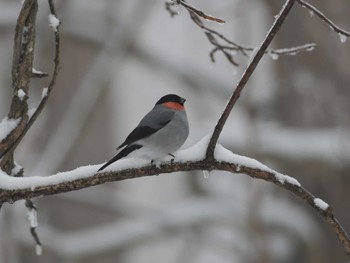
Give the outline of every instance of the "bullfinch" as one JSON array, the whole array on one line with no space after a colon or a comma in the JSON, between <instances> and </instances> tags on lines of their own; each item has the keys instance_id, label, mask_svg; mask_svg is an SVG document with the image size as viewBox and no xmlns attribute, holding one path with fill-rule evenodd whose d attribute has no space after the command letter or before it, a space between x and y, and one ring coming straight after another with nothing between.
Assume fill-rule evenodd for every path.
<instances>
[{"instance_id":1,"label":"bullfinch","mask_svg":"<svg viewBox=\"0 0 350 263\"><path fill-rule=\"evenodd\" d=\"M102 170L111 164L124 157L133 157L151 160L151 164L155 161L160 161L164 159L168 156L174 157L174 153L183 145L187 138L189 133L189 127L186 112L184 107L185 99L175 94L168 94L159 99L151 111L145 115L136 128L129 134L125 140L116 150L122 149L119 153L101 167L98 171Z\"/></svg>"}]
</instances>

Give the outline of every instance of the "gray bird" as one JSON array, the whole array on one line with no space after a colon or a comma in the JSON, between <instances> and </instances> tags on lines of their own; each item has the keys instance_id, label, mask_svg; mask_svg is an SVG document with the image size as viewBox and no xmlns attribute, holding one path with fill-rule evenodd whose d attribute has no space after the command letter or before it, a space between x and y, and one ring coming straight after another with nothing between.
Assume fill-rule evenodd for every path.
<instances>
[{"instance_id":1,"label":"gray bird","mask_svg":"<svg viewBox=\"0 0 350 263\"><path fill-rule=\"evenodd\" d=\"M114 162L125 157L133 157L151 160L151 163L164 159L166 156L170 156L174 157L174 153L183 145L187 138L189 133L189 127L186 112L184 107L185 99L175 94L168 94L159 99L151 111L143 118L135 129L130 133L126 139L116 150L122 149L118 154L100 168L98 171L102 170Z\"/></svg>"}]
</instances>

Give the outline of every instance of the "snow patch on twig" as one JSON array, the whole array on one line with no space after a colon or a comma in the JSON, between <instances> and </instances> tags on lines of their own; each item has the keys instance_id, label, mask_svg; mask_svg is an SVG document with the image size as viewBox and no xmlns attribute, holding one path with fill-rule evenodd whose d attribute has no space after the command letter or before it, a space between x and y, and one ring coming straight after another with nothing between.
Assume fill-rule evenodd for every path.
<instances>
[{"instance_id":1,"label":"snow patch on twig","mask_svg":"<svg viewBox=\"0 0 350 263\"><path fill-rule=\"evenodd\" d=\"M48 88L46 87L44 88L43 88L41 96L42 99L46 97L48 94Z\"/></svg>"},{"instance_id":2,"label":"snow patch on twig","mask_svg":"<svg viewBox=\"0 0 350 263\"><path fill-rule=\"evenodd\" d=\"M23 90L24 89L19 89L17 93L18 98L22 101L26 94Z\"/></svg>"},{"instance_id":3,"label":"snow patch on twig","mask_svg":"<svg viewBox=\"0 0 350 263\"><path fill-rule=\"evenodd\" d=\"M301 185L295 178L276 172L275 172L275 177L281 184L285 184L285 182L289 183L290 184L295 185L300 187Z\"/></svg>"},{"instance_id":4,"label":"snow patch on twig","mask_svg":"<svg viewBox=\"0 0 350 263\"><path fill-rule=\"evenodd\" d=\"M44 72L37 70L34 68L32 68L32 73L35 74L44 74Z\"/></svg>"},{"instance_id":5,"label":"snow patch on twig","mask_svg":"<svg viewBox=\"0 0 350 263\"><path fill-rule=\"evenodd\" d=\"M324 211L328 209L329 205L321 199L320 198L316 198L313 200L315 205L322 210L324 210Z\"/></svg>"},{"instance_id":6,"label":"snow patch on twig","mask_svg":"<svg viewBox=\"0 0 350 263\"><path fill-rule=\"evenodd\" d=\"M54 15L52 14L51 13L48 17L49 21L49 26L53 28L52 29L55 31L53 32L57 32L57 29L60 23L59 19Z\"/></svg>"},{"instance_id":7,"label":"snow patch on twig","mask_svg":"<svg viewBox=\"0 0 350 263\"><path fill-rule=\"evenodd\" d=\"M42 245L38 244L36 244L36 254L38 255L42 255Z\"/></svg>"},{"instance_id":8,"label":"snow patch on twig","mask_svg":"<svg viewBox=\"0 0 350 263\"><path fill-rule=\"evenodd\" d=\"M21 170L23 168L15 162L15 165L11 171L10 177L11 176L17 176Z\"/></svg>"},{"instance_id":9,"label":"snow patch on twig","mask_svg":"<svg viewBox=\"0 0 350 263\"><path fill-rule=\"evenodd\" d=\"M27 215L28 220L31 228L36 228L38 227L37 212L35 208L28 208Z\"/></svg>"}]
</instances>

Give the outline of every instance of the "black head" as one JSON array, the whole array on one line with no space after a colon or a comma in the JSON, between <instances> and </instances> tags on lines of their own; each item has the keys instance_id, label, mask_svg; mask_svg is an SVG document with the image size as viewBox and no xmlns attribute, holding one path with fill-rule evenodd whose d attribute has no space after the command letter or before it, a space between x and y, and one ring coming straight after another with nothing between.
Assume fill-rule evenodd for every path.
<instances>
[{"instance_id":1,"label":"black head","mask_svg":"<svg viewBox=\"0 0 350 263\"><path fill-rule=\"evenodd\" d=\"M181 104L179 105L184 105L184 104L186 100L186 99L183 98L177 95L173 94L169 94L162 97L162 98L157 101L156 105L157 105L169 102L175 102Z\"/></svg>"}]
</instances>

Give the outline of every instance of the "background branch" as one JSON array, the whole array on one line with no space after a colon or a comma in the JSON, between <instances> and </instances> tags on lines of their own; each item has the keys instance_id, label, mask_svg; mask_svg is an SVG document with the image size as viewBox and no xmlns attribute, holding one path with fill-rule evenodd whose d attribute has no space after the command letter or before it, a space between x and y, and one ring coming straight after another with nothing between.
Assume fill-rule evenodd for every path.
<instances>
[{"instance_id":1,"label":"background branch","mask_svg":"<svg viewBox=\"0 0 350 263\"><path fill-rule=\"evenodd\" d=\"M23 4L19 15L17 21L15 32L12 71L12 81L13 95L9 113L7 117L9 119L15 119L19 120L17 125L0 143L0 167L9 174L14 166L13 157L13 152L14 148L10 151L10 145L14 145L14 142L18 139L25 128L29 119L28 112L28 102L27 104L30 80L32 75L33 57L35 42L35 24L38 5L36 0L26 0ZM2 158L6 153L8 153L6 157Z\"/></svg>"},{"instance_id":2,"label":"background branch","mask_svg":"<svg viewBox=\"0 0 350 263\"><path fill-rule=\"evenodd\" d=\"M19 125L5 138L3 142L0 142L0 159L11 150L13 152L22 139L33 124L42 111L45 105L56 82L56 80L59 70L60 58L60 33L58 25L54 31L53 29L54 35L55 47L54 64L54 68L52 76L49 84L47 88L46 96L43 96L38 106L28 120L28 114L23 115L24 121L21 121ZM13 69L18 64L17 59L19 50L18 45L20 45L18 39L18 34L16 29L15 44L14 52ZM31 56L31 65L25 68L29 71L28 72L27 77L28 87L29 88L29 81L32 76L32 54L34 53L34 49L30 52ZM57 14L55 8L53 0L48 0L49 5L51 14L57 18ZM36 0L26 0L21 10L26 10L26 4L34 2L37 6ZM13 98L13 103L17 100L15 95ZM13 76L16 76L16 73L13 73ZM20 13L20 18L23 16ZM14 79L18 82L17 78ZM22 19L19 19L19 23Z\"/></svg>"},{"instance_id":3,"label":"background branch","mask_svg":"<svg viewBox=\"0 0 350 263\"><path fill-rule=\"evenodd\" d=\"M298 3L303 7L309 9L312 14L316 14L317 16L321 18L322 22L323 21L330 26L332 30L341 35L348 36L348 37L350 36L350 32L343 29L338 26L333 22L325 15L319 10L314 6L307 2L302 0L297 0Z\"/></svg>"},{"instance_id":4,"label":"background branch","mask_svg":"<svg viewBox=\"0 0 350 263\"><path fill-rule=\"evenodd\" d=\"M243 56L248 57L253 50L254 52L254 48L245 46L238 44L224 36L224 35L212 29L204 24L202 20L203 19L221 24L225 23L225 21L221 19L208 15L201 11L189 5L183 1L178 1L178 3L174 2L166 2L166 9L172 17L179 14L171 8L176 5L180 5L184 7L188 12L192 20L198 27L202 29L210 43L214 46L213 50L209 54L212 62L215 62L215 56L216 52L220 51L233 66L239 66L238 62L237 62L233 56L240 52ZM274 58L280 55L294 55L300 52L305 51L309 51L313 50L317 45L312 43L299 46L274 50L270 49L266 49L263 54L270 54Z\"/></svg>"},{"instance_id":5,"label":"background branch","mask_svg":"<svg viewBox=\"0 0 350 263\"><path fill-rule=\"evenodd\" d=\"M13 176L23 176L23 169L12 175L15 164L13 156L16 147L34 122L44 107L52 88L55 84L59 66L59 50L60 46L59 35L59 31L57 27L54 31L55 35L55 45L56 49L54 61L55 65L53 74L49 85L38 107L33 114L28 113L28 97L30 81L32 77L44 77L49 74L37 71L33 67L33 62L35 46L35 39L36 17L38 9L38 5L37 0L25 0L17 20L15 32L12 71L12 85L14 92L10 109L7 119L19 119L19 123L0 143L0 168L4 171ZM35 214L35 220L32 220L30 230L32 236L36 243L36 251L38 255L42 253L41 243L36 230L36 224L32 224L36 221L36 207L30 199L26 199L25 204L29 211L29 215ZM55 7L53 1L49 0L49 4L52 15L56 15Z\"/></svg>"}]
</instances>

